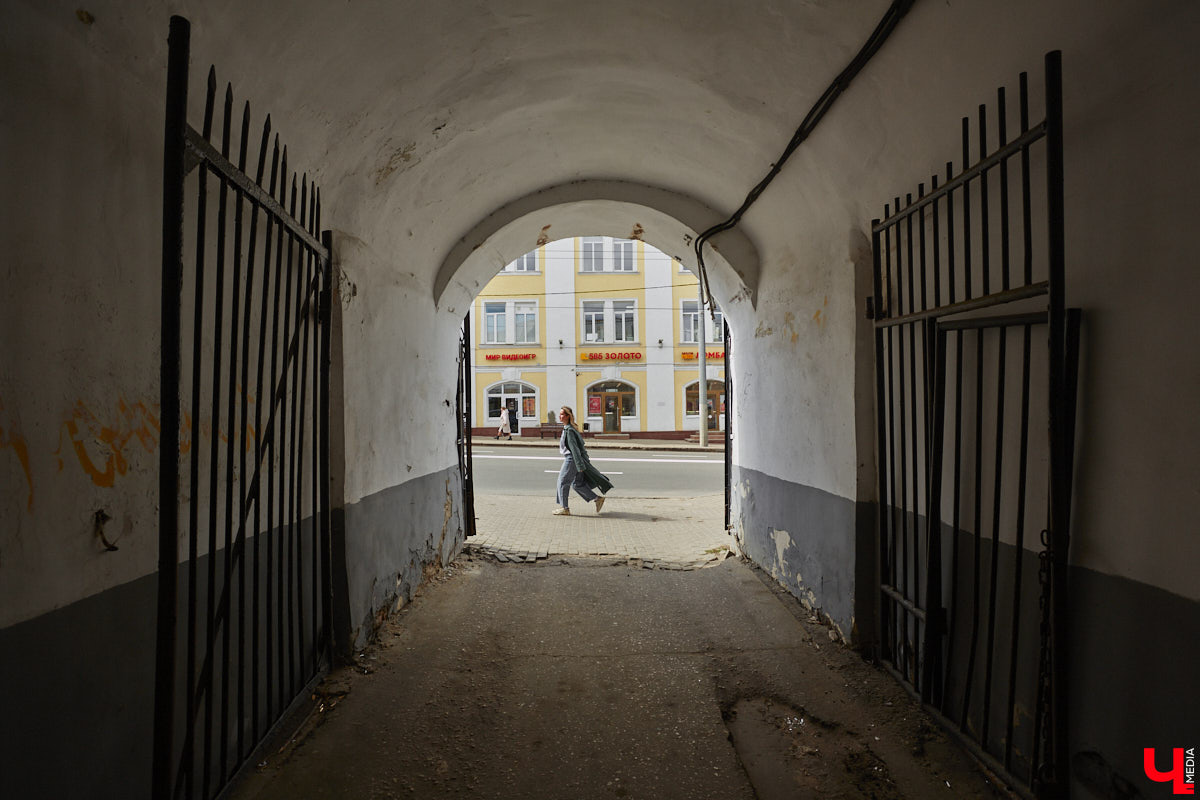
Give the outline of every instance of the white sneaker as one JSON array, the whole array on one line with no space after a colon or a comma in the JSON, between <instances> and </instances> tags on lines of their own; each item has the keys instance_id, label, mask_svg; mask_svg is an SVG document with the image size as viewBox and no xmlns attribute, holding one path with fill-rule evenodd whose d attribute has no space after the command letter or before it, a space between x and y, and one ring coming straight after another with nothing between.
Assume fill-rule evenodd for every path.
<instances>
[{"instance_id":1,"label":"white sneaker","mask_svg":"<svg viewBox=\"0 0 1200 800\"><path fill-rule=\"evenodd\" d=\"M570 515L569 508L565 507L560 507L553 511L553 515Z\"/></svg>"},{"instance_id":2,"label":"white sneaker","mask_svg":"<svg viewBox=\"0 0 1200 800\"><path fill-rule=\"evenodd\" d=\"M595 509L597 514L599 514L605 502L605 497L601 496L596 499L595 504Z\"/></svg>"}]
</instances>

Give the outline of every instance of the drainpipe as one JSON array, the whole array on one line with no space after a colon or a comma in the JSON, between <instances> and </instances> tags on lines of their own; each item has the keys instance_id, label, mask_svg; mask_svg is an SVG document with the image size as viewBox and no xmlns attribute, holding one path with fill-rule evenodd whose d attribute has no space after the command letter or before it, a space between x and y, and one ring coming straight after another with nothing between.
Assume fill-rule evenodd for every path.
<instances>
[{"instance_id":1,"label":"drainpipe","mask_svg":"<svg viewBox=\"0 0 1200 800\"><path fill-rule=\"evenodd\" d=\"M698 394L699 430L699 442L701 447L708 447L707 412L706 354L705 315L704 286L698 282L699 297L697 335L699 342L699 371Z\"/></svg>"}]
</instances>

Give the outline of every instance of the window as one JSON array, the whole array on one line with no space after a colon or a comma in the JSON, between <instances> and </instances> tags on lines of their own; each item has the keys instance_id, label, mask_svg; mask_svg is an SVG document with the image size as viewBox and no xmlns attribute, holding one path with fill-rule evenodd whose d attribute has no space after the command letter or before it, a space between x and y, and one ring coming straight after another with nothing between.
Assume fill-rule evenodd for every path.
<instances>
[{"instance_id":1,"label":"window","mask_svg":"<svg viewBox=\"0 0 1200 800\"><path fill-rule=\"evenodd\" d=\"M521 344L536 344L539 340L537 302L533 301L490 301L484 303L484 320L482 340L481 344L490 345Z\"/></svg>"},{"instance_id":2,"label":"window","mask_svg":"<svg viewBox=\"0 0 1200 800\"><path fill-rule=\"evenodd\" d=\"M506 343L506 303L488 302L484 304L485 326L484 342L489 344Z\"/></svg>"},{"instance_id":3,"label":"window","mask_svg":"<svg viewBox=\"0 0 1200 800\"><path fill-rule=\"evenodd\" d=\"M634 248L634 244L633 240L613 239L613 271L626 271L630 272L635 271Z\"/></svg>"},{"instance_id":4,"label":"window","mask_svg":"<svg viewBox=\"0 0 1200 800\"><path fill-rule=\"evenodd\" d=\"M619 432L621 428L621 417L636 417L636 388L631 384L621 381L606 381L592 385L587 390L587 416L593 418L600 417L602 421L602 431L607 432Z\"/></svg>"},{"instance_id":5,"label":"window","mask_svg":"<svg viewBox=\"0 0 1200 800\"><path fill-rule=\"evenodd\" d=\"M532 302L516 302L514 306L514 327L516 343L536 343L538 340L536 304Z\"/></svg>"},{"instance_id":6,"label":"window","mask_svg":"<svg viewBox=\"0 0 1200 800\"><path fill-rule=\"evenodd\" d=\"M614 320L614 340L620 342L636 342L634 301L612 301Z\"/></svg>"},{"instance_id":7,"label":"window","mask_svg":"<svg viewBox=\"0 0 1200 800\"><path fill-rule=\"evenodd\" d=\"M680 342L685 343L698 343L702 316L706 334L706 341L710 343L724 342L723 324L723 315L720 309L714 303L712 319L706 313L702 315L699 309L699 302L684 300L682 304L682 321Z\"/></svg>"},{"instance_id":8,"label":"window","mask_svg":"<svg viewBox=\"0 0 1200 800\"><path fill-rule=\"evenodd\" d=\"M532 385L522 382L509 381L490 387L487 391L487 414L489 422L498 425L502 409L506 407L510 409L510 419L519 415L521 419L535 420L537 416L537 389Z\"/></svg>"},{"instance_id":9,"label":"window","mask_svg":"<svg viewBox=\"0 0 1200 800\"><path fill-rule=\"evenodd\" d=\"M724 342L723 313L717 305L713 302L712 307L713 314L711 319L706 319L708 334L708 342Z\"/></svg>"},{"instance_id":10,"label":"window","mask_svg":"<svg viewBox=\"0 0 1200 800\"><path fill-rule=\"evenodd\" d=\"M593 236L581 238L580 271L585 273L600 272L637 272L636 245L634 240ZM607 255L611 250L611 256Z\"/></svg>"},{"instance_id":11,"label":"window","mask_svg":"<svg viewBox=\"0 0 1200 800\"><path fill-rule=\"evenodd\" d=\"M714 414L724 413L725 407L725 383L720 380L707 380L706 385L706 392L708 399L708 410ZM685 392L685 415L696 416L699 410L698 380L687 386Z\"/></svg>"},{"instance_id":12,"label":"window","mask_svg":"<svg viewBox=\"0 0 1200 800\"><path fill-rule=\"evenodd\" d=\"M534 250L520 257L505 267L506 272L538 272L538 252Z\"/></svg>"},{"instance_id":13,"label":"window","mask_svg":"<svg viewBox=\"0 0 1200 800\"><path fill-rule=\"evenodd\" d=\"M682 306L682 315L681 342L686 343L698 343L699 312L698 308L699 306L699 301L683 301Z\"/></svg>"},{"instance_id":14,"label":"window","mask_svg":"<svg viewBox=\"0 0 1200 800\"><path fill-rule=\"evenodd\" d=\"M583 304L584 342L604 342L604 302L591 301L593 302L584 301Z\"/></svg>"},{"instance_id":15,"label":"window","mask_svg":"<svg viewBox=\"0 0 1200 800\"><path fill-rule=\"evenodd\" d=\"M596 300L582 302L583 341L590 343L638 342L636 300Z\"/></svg>"},{"instance_id":16,"label":"window","mask_svg":"<svg viewBox=\"0 0 1200 800\"><path fill-rule=\"evenodd\" d=\"M602 237L583 237L582 244L582 262L581 271L588 272L599 272L604 270L604 241Z\"/></svg>"}]
</instances>

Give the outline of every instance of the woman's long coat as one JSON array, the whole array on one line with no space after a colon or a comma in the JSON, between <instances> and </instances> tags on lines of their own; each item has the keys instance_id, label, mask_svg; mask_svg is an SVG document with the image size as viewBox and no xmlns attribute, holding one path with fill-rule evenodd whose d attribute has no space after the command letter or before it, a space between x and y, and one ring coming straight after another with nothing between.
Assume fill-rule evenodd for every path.
<instances>
[{"instance_id":1,"label":"woman's long coat","mask_svg":"<svg viewBox=\"0 0 1200 800\"><path fill-rule=\"evenodd\" d=\"M592 487L606 494L613 486L609 479L592 465L586 451L581 434L571 426L564 426L563 435L575 465L577 472L581 474Z\"/></svg>"}]
</instances>

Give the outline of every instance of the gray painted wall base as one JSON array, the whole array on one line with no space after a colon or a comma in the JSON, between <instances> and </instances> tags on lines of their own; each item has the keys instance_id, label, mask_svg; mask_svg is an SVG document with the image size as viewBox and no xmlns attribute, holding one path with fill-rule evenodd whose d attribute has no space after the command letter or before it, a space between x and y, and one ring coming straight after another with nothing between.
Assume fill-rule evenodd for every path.
<instances>
[{"instance_id":1,"label":"gray painted wall base","mask_svg":"<svg viewBox=\"0 0 1200 800\"><path fill-rule=\"evenodd\" d=\"M374 494L345 507L345 556L350 629L348 639L355 649L363 646L389 614L412 599L423 580L427 569L449 563L462 547L461 480L455 465Z\"/></svg>"},{"instance_id":2,"label":"gray painted wall base","mask_svg":"<svg viewBox=\"0 0 1200 800\"><path fill-rule=\"evenodd\" d=\"M4 722L0 727L0 797L145 797L149 796L154 676L156 576L149 575L0 631L0 685L6 687ZM1146 780L1141 771L1142 749L1196 746L1195 664L1200 663L1200 603L1130 580L1076 568L1071 570L1070 697L1074 797L1122 798L1121 786L1134 786L1146 797L1161 795L1164 787ZM462 545L457 470L452 468L380 493L347 509L348 547L354 567L355 617L365 624L417 588L425 563L447 563ZM773 575L805 575L791 559L816 558L804 551L852 547L855 535L852 504L817 491L739 469L734 472L744 514L741 522L747 553ZM854 586L842 582L841 612L845 613ZM364 562L369 552L385 553L393 562ZM843 556L840 569L852 575L853 554ZM818 589L836 584L812 571ZM780 537L770 533L789 532L778 564ZM800 587L780 580L795 594ZM387 539L369 546L366 538ZM840 517L843 528L831 527Z\"/></svg>"},{"instance_id":3,"label":"gray painted wall base","mask_svg":"<svg viewBox=\"0 0 1200 800\"><path fill-rule=\"evenodd\" d=\"M855 588L857 536L855 501L735 465L731 476L735 524L743 552L806 605L827 615L846 640L851 639L855 624Z\"/></svg>"}]
</instances>

